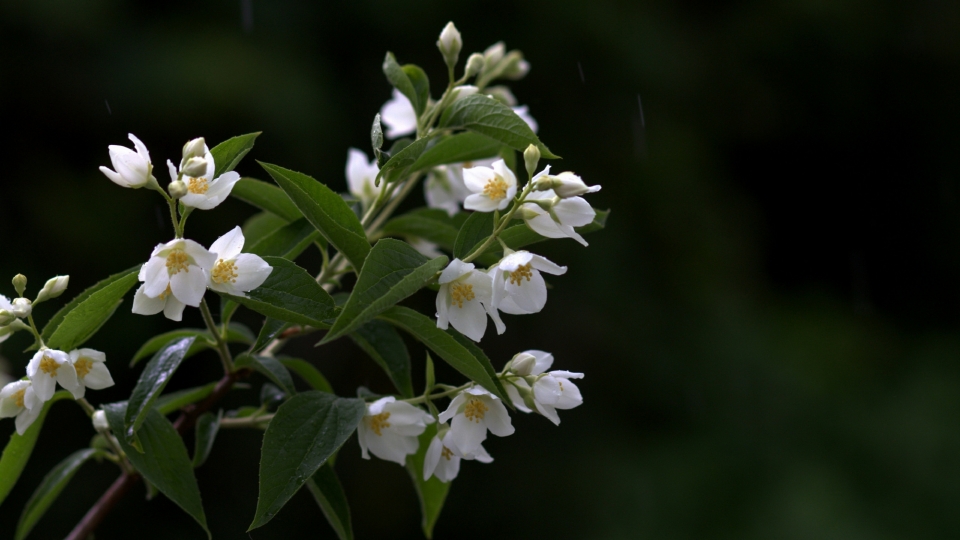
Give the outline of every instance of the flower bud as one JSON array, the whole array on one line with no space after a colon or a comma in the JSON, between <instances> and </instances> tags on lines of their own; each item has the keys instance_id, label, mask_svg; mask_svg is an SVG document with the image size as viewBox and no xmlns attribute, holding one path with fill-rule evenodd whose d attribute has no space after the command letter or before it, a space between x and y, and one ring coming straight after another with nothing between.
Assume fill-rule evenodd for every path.
<instances>
[{"instance_id":1,"label":"flower bud","mask_svg":"<svg viewBox=\"0 0 960 540\"><path fill-rule=\"evenodd\" d=\"M109 430L109 426L104 410L98 410L94 412L92 418L92 422L94 429L101 432Z\"/></svg>"},{"instance_id":2,"label":"flower bud","mask_svg":"<svg viewBox=\"0 0 960 540\"><path fill-rule=\"evenodd\" d=\"M452 91L455 93L451 103L453 103L478 92L478 87L471 85L463 85L455 87Z\"/></svg>"},{"instance_id":3,"label":"flower bud","mask_svg":"<svg viewBox=\"0 0 960 540\"><path fill-rule=\"evenodd\" d=\"M510 370L518 376L525 377L531 374L536 362L536 357L528 353L523 352L517 354L512 360Z\"/></svg>"},{"instance_id":4,"label":"flower bud","mask_svg":"<svg viewBox=\"0 0 960 540\"><path fill-rule=\"evenodd\" d=\"M524 60L521 52L516 50L510 52L504 59L504 67L501 74L502 77L507 79L516 80L523 78L530 71L530 66L528 62Z\"/></svg>"},{"instance_id":5,"label":"flower bud","mask_svg":"<svg viewBox=\"0 0 960 540\"><path fill-rule=\"evenodd\" d=\"M208 161L202 157L195 156L186 160L186 161L181 168L181 172L184 176L191 177L201 177L206 173Z\"/></svg>"},{"instance_id":6,"label":"flower bud","mask_svg":"<svg viewBox=\"0 0 960 540\"><path fill-rule=\"evenodd\" d=\"M542 214L536 211L526 207L524 204L515 214L515 216L526 221L531 220ZM535 203L536 201L529 200L525 202L531 203Z\"/></svg>"},{"instance_id":7,"label":"flower bud","mask_svg":"<svg viewBox=\"0 0 960 540\"><path fill-rule=\"evenodd\" d=\"M461 35L452 22L448 22L441 33L437 45L447 64L451 69L456 65L462 45Z\"/></svg>"},{"instance_id":8,"label":"flower bud","mask_svg":"<svg viewBox=\"0 0 960 540\"><path fill-rule=\"evenodd\" d=\"M57 276L47 281L33 303L37 303L60 296L67 288L69 280L69 276Z\"/></svg>"},{"instance_id":9,"label":"flower bud","mask_svg":"<svg viewBox=\"0 0 960 540\"><path fill-rule=\"evenodd\" d=\"M489 95L508 106L513 107L517 106L518 102L516 98L512 93L508 87L500 85L495 86L486 87L484 92Z\"/></svg>"},{"instance_id":10,"label":"flower bud","mask_svg":"<svg viewBox=\"0 0 960 540\"><path fill-rule=\"evenodd\" d=\"M203 137L199 137L189 141L183 147L182 157L183 163L194 157L203 157L206 151L205 141Z\"/></svg>"},{"instance_id":11,"label":"flower bud","mask_svg":"<svg viewBox=\"0 0 960 540\"><path fill-rule=\"evenodd\" d=\"M536 145L530 144L523 153L525 165L529 177L532 178L537 167L541 156L541 152Z\"/></svg>"},{"instance_id":12,"label":"flower bud","mask_svg":"<svg viewBox=\"0 0 960 540\"><path fill-rule=\"evenodd\" d=\"M483 55L478 53L473 53L468 58L465 69L465 77L472 77L479 73L483 68L485 63Z\"/></svg>"},{"instance_id":13,"label":"flower bud","mask_svg":"<svg viewBox=\"0 0 960 540\"><path fill-rule=\"evenodd\" d=\"M22 296L26 288L27 284L27 277L21 274L17 274L12 280L13 285L18 294L18 295Z\"/></svg>"},{"instance_id":14,"label":"flower bud","mask_svg":"<svg viewBox=\"0 0 960 540\"><path fill-rule=\"evenodd\" d=\"M600 190L601 186L597 185L593 186L588 186L583 182L581 178L572 172L566 171L556 176L552 177L552 188L559 197L564 198L568 198L582 195L588 193L592 193Z\"/></svg>"},{"instance_id":15,"label":"flower bud","mask_svg":"<svg viewBox=\"0 0 960 540\"><path fill-rule=\"evenodd\" d=\"M10 323L17 319L16 315L7 310L0 309L0 327L4 327Z\"/></svg>"},{"instance_id":16,"label":"flower bud","mask_svg":"<svg viewBox=\"0 0 960 540\"><path fill-rule=\"evenodd\" d=\"M168 191L170 195L173 199L179 199L183 197L188 193L188 189L185 183L181 180L177 180L170 183L168 187Z\"/></svg>"},{"instance_id":17,"label":"flower bud","mask_svg":"<svg viewBox=\"0 0 960 540\"><path fill-rule=\"evenodd\" d=\"M30 300L26 298L17 298L12 301L13 308L11 311L17 318L25 318L30 316L32 312L32 304Z\"/></svg>"},{"instance_id":18,"label":"flower bud","mask_svg":"<svg viewBox=\"0 0 960 540\"><path fill-rule=\"evenodd\" d=\"M502 59L506 51L505 44L501 41L487 48L484 52L485 68L490 69Z\"/></svg>"}]
</instances>

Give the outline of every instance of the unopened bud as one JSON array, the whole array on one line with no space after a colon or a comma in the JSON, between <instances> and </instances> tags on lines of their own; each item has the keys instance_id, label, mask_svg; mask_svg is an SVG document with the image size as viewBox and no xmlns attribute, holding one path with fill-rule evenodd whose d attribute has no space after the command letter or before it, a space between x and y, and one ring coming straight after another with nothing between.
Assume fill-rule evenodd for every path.
<instances>
[{"instance_id":1,"label":"unopened bud","mask_svg":"<svg viewBox=\"0 0 960 540\"><path fill-rule=\"evenodd\" d=\"M592 186L587 186L578 175L568 171L561 173L552 178L551 187L560 198L569 198L599 191L602 187L598 185Z\"/></svg>"},{"instance_id":2,"label":"unopened bud","mask_svg":"<svg viewBox=\"0 0 960 540\"><path fill-rule=\"evenodd\" d=\"M536 357L528 353L519 353L512 359L510 370L518 376L525 377L531 374L536 362Z\"/></svg>"},{"instance_id":3,"label":"unopened bud","mask_svg":"<svg viewBox=\"0 0 960 540\"><path fill-rule=\"evenodd\" d=\"M541 152L536 145L530 144L525 150L523 154L526 169L528 173L528 177L532 178L537 167L541 156Z\"/></svg>"},{"instance_id":4,"label":"unopened bud","mask_svg":"<svg viewBox=\"0 0 960 540\"><path fill-rule=\"evenodd\" d=\"M0 309L0 327L4 327L10 323L17 319L16 315L7 310Z\"/></svg>"},{"instance_id":5,"label":"unopened bud","mask_svg":"<svg viewBox=\"0 0 960 540\"><path fill-rule=\"evenodd\" d=\"M22 296L26 288L27 284L27 277L21 274L17 274L12 280L13 285L18 294L18 295Z\"/></svg>"},{"instance_id":6,"label":"unopened bud","mask_svg":"<svg viewBox=\"0 0 960 540\"><path fill-rule=\"evenodd\" d=\"M35 304L40 302L60 296L67 288L69 281L69 276L56 276L56 277L49 279L38 294L34 302Z\"/></svg>"},{"instance_id":7,"label":"unopened bud","mask_svg":"<svg viewBox=\"0 0 960 540\"><path fill-rule=\"evenodd\" d=\"M184 176L191 177L200 177L205 175L208 163L207 160L202 157L195 156L188 159L181 167L181 172Z\"/></svg>"},{"instance_id":8,"label":"unopened bud","mask_svg":"<svg viewBox=\"0 0 960 540\"><path fill-rule=\"evenodd\" d=\"M168 191L170 195L173 199L179 199L183 197L188 193L188 189L185 183L181 180L177 180L170 183L168 187Z\"/></svg>"},{"instance_id":9,"label":"unopened bud","mask_svg":"<svg viewBox=\"0 0 960 540\"><path fill-rule=\"evenodd\" d=\"M490 69L502 59L506 50L505 45L502 41L496 43L485 50L483 54L486 68Z\"/></svg>"},{"instance_id":10,"label":"unopened bud","mask_svg":"<svg viewBox=\"0 0 960 540\"><path fill-rule=\"evenodd\" d=\"M184 163L193 157L203 157L206 152L206 147L204 137L200 137L189 141L183 146L182 163Z\"/></svg>"},{"instance_id":11,"label":"unopened bud","mask_svg":"<svg viewBox=\"0 0 960 540\"><path fill-rule=\"evenodd\" d=\"M462 47L462 42L461 35L452 22L448 22L441 33L437 45L447 64L451 69L457 64L459 53Z\"/></svg>"},{"instance_id":12,"label":"unopened bud","mask_svg":"<svg viewBox=\"0 0 960 540\"><path fill-rule=\"evenodd\" d=\"M473 53L468 58L465 69L465 77L472 77L479 73L483 68L485 63L484 56L478 53Z\"/></svg>"},{"instance_id":13,"label":"unopened bud","mask_svg":"<svg viewBox=\"0 0 960 540\"><path fill-rule=\"evenodd\" d=\"M93 413L92 417L92 421L94 429L100 432L109 430L109 426L104 410L98 410Z\"/></svg>"},{"instance_id":14,"label":"unopened bud","mask_svg":"<svg viewBox=\"0 0 960 540\"><path fill-rule=\"evenodd\" d=\"M524 220L530 220L536 218L542 214L534 210L526 207L526 204L524 204L514 215ZM537 201L529 200L525 203L535 203Z\"/></svg>"},{"instance_id":15,"label":"unopened bud","mask_svg":"<svg viewBox=\"0 0 960 540\"><path fill-rule=\"evenodd\" d=\"M451 91L455 93L453 99L451 103L458 101L468 96L476 94L478 91L478 87L471 85L462 85L456 87Z\"/></svg>"},{"instance_id":16,"label":"unopened bud","mask_svg":"<svg viewBox=\"0 0 960 540\"><path fill-rule=\"evenodd\" d=\"M504 67L501 74L502 77L513 80L517 80L526 76L530 69L529 63L525 60L524 60L521 52L516 50L510 52L504 59Z\"/></svg>"},{"instance_id":17,"label":"unopened bud","mask_svg":"<svg viewBox=\"0 0 960 540\"><path fill-rule=\"evenodd\" d=\"M516 98L507 86L498 85L485 88L484 92L510 107L515 107L518 103Z\"/></svg>"},{"instance_id":18,"label":"unopened bud","mask_svg":"<svg viewBox=\"0 0 960 540\"><path fill-rule=\"evenodd\" d=\"M19 318L25 318L30 316L32 312L32 304L30 300L26 298L17 298L12 301L12 310L10 310L12 314Z\"/></svg>"}]
</instances>

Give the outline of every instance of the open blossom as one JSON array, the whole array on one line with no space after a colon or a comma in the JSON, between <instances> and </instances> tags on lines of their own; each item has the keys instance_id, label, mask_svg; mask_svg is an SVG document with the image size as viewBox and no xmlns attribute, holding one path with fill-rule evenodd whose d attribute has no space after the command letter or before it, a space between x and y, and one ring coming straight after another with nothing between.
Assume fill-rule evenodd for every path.
<instances>
[{"instance_id":1,"label":"open blossom","mask_svg":"<svg viewBox=\"0 0 960 540\"><path fill-rule=\"evenodd\" d=\"M387 128L386 136L392 139L411 134L416 132L418 119L414 108L409 99L398 90L395 87L392 91L392 97L382 107L380 111L381 121Z\"/></svg>"},{"instance_id":2,"label":"open blossom","mask_svg":"<svg viewBox=\"0 0 960 540\"><path fill-rule=\"evenodd\" d=\"M507 255L495 266L490 270L493 280L493 307L509 314L527 314L539 312L544 307L547 297L546 285L540 273L541 271L554 275L563 275L568 268L556 264L541 256L522 250Z\"/></svg>"},{"instance_id":3,"label":"open blossom","mask_svg":"<svg viewBox=\"0 0 960 540\"><path fill-rule=\"evenodd\" d=\"M554 360L552 354L537 350L528 350L515 356L512 361L511 376L507 377L506 391L512 402L522 412L533 412L528 405L528 400L532 402L537 411L558 426L561 421L555 409L572 409L582 404L583 400L579 389L570 379L582 379L584 374L560 370L543 373L552 366ZM534 380L532 388L527 381Z\"/></svg>"},{"instance_id":4,"label":"open blossom","mask_svg":"<svg viewBox=\"0 0 960 540\"><path fill-rule=\"evenodd\" d=\"M133 303L133 313L151 315L163 311L167 318L176 321L181 320L184 306L189 305L195 307L199 306L207 285L207 272L212 269L217 259L216 254L211 253L192 240L176 239L164 244L157 245L153 251L150 260L141 267L138 278L144 283L136 292Z\"/></svg>"},{"instance_id":5,"label":"open blossom","mask_svg":"<svg viewBox=\"0 0 960 540\"><path fill-rule=\"evenodd\" d=\"M425 198L429 207L444 209L451 217L459 212L463 202L472 192L465 186L463 170L477 166L489 167L494 163L495 159L485 159L471 162L458 163L436 168L434 173L428 176L424 184Z\"/></svg>"},{"instance_id":6,"label":"open blossom","mask_svg":"<svg viewBox=\"0 0 960 540\"><path fill-rule=\"evenodd\" d=\"M204 142L202 146L203 157L196 156L190 157L185 156L181 163L180 174L170 160L166 161L172 182L179 180L179 174L183 175L182 180L188 192L179 200L186 206L203 210L209 210L221 204L230 194L234 185L239 181L240 175L234 171L227 172L216 178L214 176L216 169L215 160ZM195 140L197 147L202 142L202 138Z\"/></svg>"},{"instance_id":7,"label":"open blossom","mask_svg":"<svg viewBox=\"0 0 960 540\"><path fill-rule=\"evenodd\" d=\"M105 364L105 353L87 348L73 350L69 354L69 358L74 367L78 382L76 389L71 391L74 397L78 399L83 397L86 389L99 390L113 386L114 382Z\"/></svg>"},{"instance_id":8,"label":"open blossom","mask_svg":"<svg viewBox=\"0 0 960 540\"><path fill-rule=\"evenodd\" d=\"M42 349L35 354L27 365L26 372L32 383L32 388L40 402L46 402L53 396L57 383L75 395L78 391L79 383L76 370L67 353L52 349Z\"/></svg>"},{"instance_id":9,"label":"open blossom","mask_svg":"<svg viewBox=\"0 0 960 540\"><path fill-rule=\"evenodd\" d=\"M459 393L451 402L447 409L439 415L440 422L450 422L451 426L448 436L444 440L449 440L463 455L476 454L487 435L488 430L495 435L503 437L513 434L515 430L506 408L501 400L482 387L474 386Z\"/></svg>"},{"instance_id":10,"label":"open blossom","mask_svg":"<svg viewBox=\"0 0 960 540\"><path fill-rule=\"evenodd\" d=\"M216 261L209 273L208 285L212 290L243 297L247 291L253 290L263 284L272 271L272 267L258 255L247 253L241 253L245 240L241 228L238 226L219 238L212 244L209 251L216 255Z\"/></svg>"},{"instance_id":11,"label":"open blossom","mask_svg":"<svg viewBox=\"0 0 960 540\"><path fill-rule=\"evenodd\" d=\"M424 458L423 475L424 482L432 476L436 476L438 480L445 483L454 479L458 474L461 460L474 460L484 463L489 463L494 460L481 445L475 452L468 454L463 454L452 441L449 430L441 428L440 432L432 439Z\"/></svg>"},{"instance_id":12,"label":"open blossom","mask_svg":"<svg viewBox=\"0 0 960 540\"><path fill-rule=\"evenodd\" d=\"M462 170L465 185L473 193L464 200L464 208L484 212L488 212L505 209L516 194L517 188L517 181L513 172L506 165L502 159L493 163L492 168L478 166Z\"/></svg>"},{"instance_id":13,"label":"open blossom","mask_svg":"<svg viewBox=\"0 0 960 540\"><path fill-rule=\"evenodd\" d=\"M531 192L526 196L526 201L541 200L553 203L550 211L546 210L537 204L529 202L524 203L521 208L521 215L528 226L540 235L550 238L560 238L567 237L572 238L585 246L589 244L573 229L592 222L596 214L595 210L581 197L573 197L560 199L553 190Z\"/></svg>"},{"instance_id":14,"label":"open blossom","mask_svg":"<svg viewBox=\"0 0 960 540\"><path fill-rule=\"evenodd\" d=\"M367 405L367 412L358 426L358 439L364 459L370 459L369 452L378 457L404 466L406 456L416 452L418 448L418 436L423 433L427 425L434 422L434 418L422 410L405 402L397 402L393 396L387 396Z\"/></svg>"},{"instance_id":15,"label":"open blossom","mask_svg":"<svg viewBox=\"0 0 960 540\"><path fill-rule=\"evenodd\" d=\"M7 324L0 323L0 343L6 340L13 333L11 328L8 327ZM12 315L13 311L13 306L7 297L0 295L0 310L5 310Z\"/></svg>"},{"instance_id":16,"label":"open blossom","mask_svg":"<svg viewBox=\"0 0 960 540\"><path fill-rule=\"evenodd\" d=\"M37 396L30 380L22 380L9 383L0 390L0 418L15 417L15 424L17 433L22 436L33 422L37 419L43 408L43 403Z\"/></svg>"},{"instance_id":17,"label":"open blossom","mask_svg":"<svg viewBox=\"0 0 960 540\"><path fill-rule=\"evenodd\" d=\"M345 172L350 193L359 200L364 208L369 207L377 197L382 189L386 189L386 182L381 182L380 189L376 187L375 180L380 170L375 159L368 161L365 153L355 148L350 148L348 152L348 159Z\"/></svg>"},{"instance_id":18,"label":"open blossom","mask_svg":"<svg viewBox=\"0 0 960 540\"><path fill-rule=\"evenodd\" d=\"M148 150L140 140L132 134L127 135L134 144L136 151L121 146L113 145L108 146L109 153L112 164L115 170L110 169L104 166L99 167L100 171L104 173L111 181L123 187L138 188L145 186L152 180L152 165Z\"/></svg>"},{"instance_id":19,"label":"open blossom","mask_svg":"<svg viewBox=\"0 0 960 540\"><path fill-rule=\"evenodd\" d=\"M474 341L480 341L486 329L486 318L488 314L494 321L500 334L506 329L492 304L492 277L482 271L476 270L472 263L464 263L459 259L453 259L441 274L438 280L440 287L436 301L438 328L446 330L450 323L460 332Z\"/></svg>"}]
</instances>

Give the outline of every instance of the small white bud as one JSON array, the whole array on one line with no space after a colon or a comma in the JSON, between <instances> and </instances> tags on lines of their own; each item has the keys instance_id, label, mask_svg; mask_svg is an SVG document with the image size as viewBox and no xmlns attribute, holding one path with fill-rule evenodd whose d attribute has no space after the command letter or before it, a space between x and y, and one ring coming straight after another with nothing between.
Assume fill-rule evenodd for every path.
<instances>
[{"instance_id":1,"label":"small white bud","mask_svg":"<svg viewBox=\"0 0 960 540\"><path fill-rule=\"evenodd\" d=\"M484 92L510 107L514 107L517 106L518 102L516 98L507 86L498 85L496 86L486 87Z\"/></svg>"},{"instance_id":2,"label":"small white bud","mask_svg":"<svg viewBox=\"0 0 960 540\"><path fill-rule=\"evenodd\" d=\"M49 279L45 284L34 301L35 304L46 300L55 298L61 295L67 288L69 281L69 276L56 276L56 277Z\"/></svg>"},{"instance_id":3,"label":"small white bud","mask_svg":"<svg viewBox=\"0 0 960 540\"><path fill-rule=\"evenodd\" d=\"M478 91L478 87L471 85L463 85L455 87L452 91L455 93L451 103L458 101L468 96L476 94Z\"/></svg>"},{"instance_id":4,"label":"small white bud","mask_svg":"<svg viewBox=\"0 0 960 540\"><path fill-rule=\"evenodd\" d=\"M593 186L587 186L577 174L567 171L552 177L551 187L559 197L564 198L576 197L584 194L596 192L600 190L601 186L597 185Z\"/></svg>"},{"instance_id":5,"label":"small white bud","mask_svg":"<svg viewBox=\"0 0 960 540\"><path fill-rule=\"evenodd\" d=\"M0 327L4 327L17 319L16 315L7 310L0 309Z\"/></svg>"},{"instance_id":6,"label":"small white bud","mask_svg":"<svg viewBox=\"0 0 960 540\"><path fill-rule=\"evenodd\" d=\"M483 55L478 53L473 53L468 58L465 69L465 77L472 77L479 73L483 69L485 62Z\"/></svg>"},{"instance_id":7,"label":"small white bud","mask_svg":"<svg viewBox=\"0 0 960 540\"><path fill-rule=\"evenodd\" d=\"M523 154L526 169L530 178L533 177L541 157L541 153L537 146L531 143L525 150Z\"/></svg>"},{"instance_id":8,"label":"small white bud","mask_svg":"<svg viewBox=\"0 0 960 540\"><path fill-rule=\"evenodd\" d=\"M22 296L26 288L27 284L27 278L22 274L17 274L12 280L13 285L18 294L18 295Z\"/></svg>"},{"instance_id":9,"label":"small white bud","mask_svg":"<svg viewBox=\"0 0 960 540\"><path fill-rule=\"evenodd\" d=\"M523 59L522 54L518 51L511 51L504 61L506 65L503 69L501 77L509 79L518 80L526 76L530 69L529 63Z\"/></svg>"},{"instance_id":10,"label":"small white bud","mask_svg":"<svg viewBox=\"0 0 960 540\"><path fill-rule=\"evenodd\" d=\"M98 410L93 413L92 419L93 428L99 432L107 431L109 430L109 426L104 410Z\"/></svg>"},{"instance_id":11,"label":"small white bud","mask_svg":"<svg viewBox=\"0 0 960 540\"><path fill-rule=\"evenodd\" d=\"M26 298L17 298L12 301L12 305L13 309L11 311L17 318L25 318L30 316L32 312L32 304L30 300Z\"/></svg>"},{"instance_id":12,"label":"small white bud","mask_svg":"<svg viewBox=\"0 0 960 540\"><path fill-rule=\"evenodd\" d=\"M191 177L201 177L206 173L208 161L202 157L195 156L188 158L181 167L181 172L184 176Z\"/></svg>"},{"instance_id":13,"label":"small white bud","mask_svg":"<svg viewBox=\"0 0 960 540\"><path fill-rule=\"evenodd\" d=\"M456 65L462 45L461 35L452 22L448 22L441 33L437 45L447 64L451 68Z\"/></svg>"},{"instance_id":14,"label":"small white bud","mask_svg":"<svg viewBox=\"0 0 960 540\"><path fill-rule=\"evenodd\" d=\"M177 180L170 183L168 187L168 192L173 199L179 199L183 197L188 193L188 189L185 183L181 180Z\"/></svg>"},{"instance_id":15,"label":"small white bud","mask_svg":"<svg viewBox=\"0 0 960 540\"><path fill-rule=\"evenodd\" d=\"M184 163L193 157L203 157L206 151L205 139L202 136L189 141L184 146L183 148L182 159Z\"/></svg>"},{"instance_id":16,"label":"small white bud","mask_svg":"<svg viewBox=\"0 0 960 540\"><path fill-rule=\"evenodd\" d=\"M536 357L526 352L522 352L517 354L513 359L511 365L510 370L518 376L525 377L531 374L536 362Z\"/></svg>"},{"instance_id":17,"label":"small white bud","mask_svg":"<svg viewBox=\"0 0 960 540\"><path fill-rule=\"evenodd\" d=\"M505 44L501 41L487 48L484 52L485 65L487 69L490 69L502 59L506 51Z\"/></svg>"}]
</instances>

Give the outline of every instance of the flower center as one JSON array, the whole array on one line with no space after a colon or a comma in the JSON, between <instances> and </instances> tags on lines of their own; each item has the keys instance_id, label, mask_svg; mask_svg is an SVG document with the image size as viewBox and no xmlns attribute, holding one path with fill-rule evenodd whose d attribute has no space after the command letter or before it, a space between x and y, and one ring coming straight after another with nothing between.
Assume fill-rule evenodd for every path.
<instances>
[{"instance_id":1,"label":"flower center","mask_svg":"<svg viewBox=\"0 0 960 540\"><path fill-rule=\"evenodd\" d=\"M443 446L441 453L442 457L449 461L452 457L453 453L450 449L445 446Z\"/></svg>"},{"instance_id":2,"label":"flower center","mask_svg":"<svg viewBox=\"0 0 960 540\"><path fill-rule=\"evenodd\" d=\"M529 282L532 276L531 264L529 263L519 267L514 271L510 273L509 279L511 283L517 285L521 285L524 278Z\"/></svg>"},{"instance_id":3,"label":"flower center","mask_svg":"<svg viewBox=\"0 0 960 540\"><path fill-rule=\"evenodd\" d=\"M380 436L382 435L381 431L386 428L388 428L392 425L387 421L392 413L389 412L385 412L369 417L369 421L370 427L376 435Z\"/></svg>"},{"instance_id":4,"label":"flower center","mask_svg":"<svg viewBox=\"0 0 960 540\"><path fill-rule=\"evenodd\" d=\"M85 357L81 357L73 364L77 372L78 378L82 379L91 371L93 366L93 361Z\"/></svg>"},{"instance_id":5,"label":"flower center","mask_svg":"<svg viewBox=\"0 0 960 540\"><path fill-rule=\"evenodd\" d=\"M198 178L188 178L187 187L188 191L192 194L205 194L208 190L209 187L207 179L203 177Z\"/></svg>"},{"instance_id":6,"label":"flower center","mask_svg":"<svg viewBox=\"0 0 960 540\"><path fill-rule=\"evenodd\" d=\"M189 257L182 249L173 249L167 257L166 262L166 266L170 275L174 275L182 271L188 271Z\"/></svg>"},{"instance_id":7,"label":"flower center","mask_svg":"<svg viewBox=\"0 0 960 540\"><path fill-rule=\"evenodd\" d=\"M453 303L456 304L458 308L462 308L464 301L468 302L474 299L475 295L472 289L472 285L470 284L454 283L451 288L451 294Z\"/></svg>"},{"instance_id":8,"label":"flower center","mask_svg":"<svg viewBox=\"0 0 960 540\"><path fill-rule=\"evenodd\" d=\"M211 273L211 279L214 283L223 284L228 282L235 283L238 275L236 266L234 261L226 261L219 259Z\"/></svg>"},{"instance_id":9,"label":"flower center","mask_svg":"<svg viewBox=\"0 0 960 540\"><path fill-rule=\"evenodd\" d=\"M495 176L488 181L483 190L483 193L491 199L497 201L504 199L508 188L507 184L503 179L498 176Z\"/></svg>"},{"instance_id":10,"label":"flower center","mask_svg":"<svg viewBox=\"0 0 960 540\"><path fill-rule=\"evenodd\" d=\"M161 300L165 300L168 296L172 294L171 286L168 284L165 290L160 294L158 298Z\"/></svg>"},{"instance_id":11,"label":"flower center","mask_svg":"<svg viewBox=\"0 0 960 540\"><path fill-rule=\"evenodd\" d=\"M39 367L42 372L50 375L51 378L56 377L57 371L60 366L54 359L48 356L44 356L40 362Z\"/></svg>"},{"instance_id":12,"label":"flower center","mask_svg":"<svg viewBox=\"0 0 960 540\"><path fill-rule=\"evenodd\" d=\"M490 409L481 400L474 398L468 402L464 410L465 417L469 420L479 423L484 419L485 413Z\"/></svg>"},{"instance_id":13,"label":"flower center","mask_svg":"<svg viewBox=\"0 0 960 540\"><path fill-rule=\"evenodd\" d=\"M24 402L24 398L26 387L14 393L11 397L13 398L15 405L19 408L25 408Z\"/></svg>"}]
</instances>

